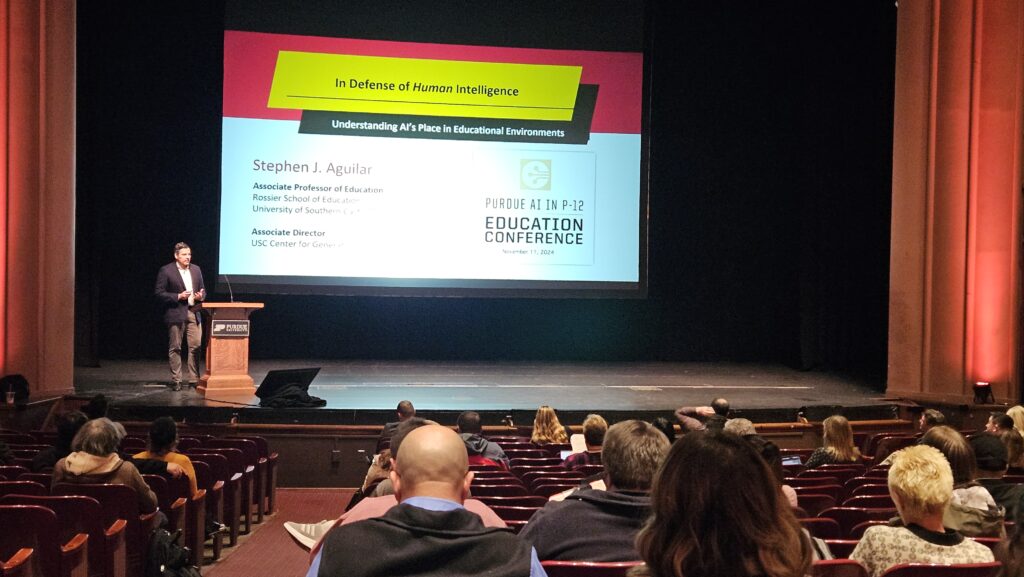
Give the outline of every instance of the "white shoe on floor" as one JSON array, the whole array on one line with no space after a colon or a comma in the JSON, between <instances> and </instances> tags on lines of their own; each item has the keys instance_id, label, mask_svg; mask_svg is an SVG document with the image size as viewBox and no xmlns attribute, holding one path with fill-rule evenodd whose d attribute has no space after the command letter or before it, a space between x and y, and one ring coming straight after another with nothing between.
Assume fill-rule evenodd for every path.
<instances>
[{"instance_id":1,"label":"white shoe on floor","mask_svg":"<svg viewBox=\"0 0 1024 577\"><path fill-rule=\"evenodd\" d=\"M307 523L285 522L283 525L286 531L300 544L308 550L312 548L326 533L335 523L335 520L324 520L318 523Z\"/></svg>"}]
</instances>

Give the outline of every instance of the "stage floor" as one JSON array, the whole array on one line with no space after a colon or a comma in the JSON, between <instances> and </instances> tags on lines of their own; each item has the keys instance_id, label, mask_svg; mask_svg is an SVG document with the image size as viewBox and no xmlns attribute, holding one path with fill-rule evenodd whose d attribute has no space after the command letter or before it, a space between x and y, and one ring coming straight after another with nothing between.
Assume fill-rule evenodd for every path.
<instances>
[{"instance_id":1,"label":"stage floor","mask_svg":"<svg viewBox=\"0 0 1024 577\"><path fill-rule=\"evenodd\" d=\"M329 410L392 411L399 400L410 399L419 411L531 411L546 403L561 411L623 411L649 413L669 413L677 406L706 404L714 397L723 396L740 412L759 411L783 416L799 407L819 407L826 411L838 406L887 410L893 404L884 400L884 385L826 373L803 372L777 365L722 363L590 363L265 360L251 362L250 373L258 384L270 369L322 367L309 389L311 395L325 399ZM189 389L174 393L168 386L168 371L164 362L152 360L103 361L98 368L75 368L75 392L82 395L104 393L120 406L187 407L257 407L256 396L203 396Z\"/></svg>"}]
</instances>

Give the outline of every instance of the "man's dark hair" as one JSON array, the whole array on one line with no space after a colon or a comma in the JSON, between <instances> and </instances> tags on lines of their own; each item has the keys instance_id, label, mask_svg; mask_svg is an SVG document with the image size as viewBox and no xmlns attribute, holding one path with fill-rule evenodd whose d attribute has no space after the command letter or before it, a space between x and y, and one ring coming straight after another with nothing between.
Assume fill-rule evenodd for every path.
<instances>
[{"instance_id":1,"label":"man's dark hair","mask_svg":"<svg viewBox=\"0 0 1024 577\"><path fill-rule=\"evenodd\" d=\"M717 398L712 401L710 405L716 414L727 418L729 411L729 403L726 399L722 398Z\"/></svg>"},{"instance_id":2,"label":"man's dark hair","mask_svg":"<svg viewBox=\"0 0 1024 577\"><path fill-rule=\"evenodd\" d=\"M723 431L726 423L728 420L724 415L716 414L709 417L705 423L706 429L710 431Z\"/></svg>"},{"instance_id":3,"label":"man's dark hair","mask_svg":"<svg viewBox=\"0 0 1024 577\"><path fill-rule=\"evenodd\" d=\"M397 459L399 447L406 436L412 431L423 426L431 424L431 421L417 417L412 417L398 424L395 434L391 438L390 450L392 458Z\"/></svg>"},{"instance_id":4,"label":"man's dark hair","mask_svg":"<svg viewBox=\"0 0 1024 577\"><path fill-rule=\"evenodd\" d=\"M457 425L460 433L479 434L482 429L480 415L474 411L465 411L458 416Z\"/></svg>"},{"instance_id":5,"label":"man's dark hair","mask_svg":"<svg viewBox=\"0 0 1024 577\"><path fill-rule=\"evenodd\" d=\"M69 453L71 449L71 443L78 431L89 419L82 411L69 411L58 416L56 420L57 437L55 443L55 447Z\"/></svg>"},{"instance_id":6,"label":"man's dark hair","mask_svg":"<svg viewBox=\"0 0 1024 577\"><path fill-rule=\"evenodd\" d=\"M1014 430L1013 418L1005 413L999 412L995 412L991 413L992 422L1001 430Z\"/></svg>"},{"instance_id":7,"label":"man's dark hair","mask_svg":"<svg viewBox=\"0 0 1024 577\"><path fill-rule=\"evenodd\" d=\"M81 410L90 420L106 417L109 409L109 403L106 397L102 394L98 394L93 397L90 400Z\"/></svg>"},{"instance_id":8,"label":"man's dark hair","mask_svg":"<svg viewBox=\"0 0 1024 577\"><path fill-rule=\"evenodd\" d=\"M398 403L396 410L399 416L404 419L415 416L416 412L414 407L411 401L405 400Z\"/></svg>"},{"instance_id":9,"label":"man's dark hair","mask_svg":"<svg viewBox=\"0 0 1024 577\"><path fill-rule=\"evenodd\" d=\"M158 454L172 449L177 439L177 429L175 421L170 417L165 416L157 418L152 422L149 433L149 438L150 452Z\"/></svg>"},{"instance_id":10,"label":"man's dark hair","mask_svg":"<svg viewBox=\"0 0 1024 577\"><path fill-rule=\"evenodd\" d=\"M651 424L665 435L671 443L675 441L676 435L674 427L674 424L664 417L657 417Z\"/></svg>"},{"instance_id":11,"label":"man's dark hair","mask_svg":"<svg viewBox=\"0 0 1024 577\"><path fill-rule=\"evenodd\" d=\"M177 255L181 250L186 249L190 249L190 246L184 242L179 242L174 245L174 254Z\"/></svg>"},{"instance_id":12,"label":"man's dark hair","mask_svg":"<svg viewBox=\"0 0 1024 577\"><path fill-rule=\"evenodd\" d=\"M934 426L942 425L946 424L946 419L943 413L935 409L926 409L923 413L924 421L929 427Z\"/></svg>"}]
</instances>

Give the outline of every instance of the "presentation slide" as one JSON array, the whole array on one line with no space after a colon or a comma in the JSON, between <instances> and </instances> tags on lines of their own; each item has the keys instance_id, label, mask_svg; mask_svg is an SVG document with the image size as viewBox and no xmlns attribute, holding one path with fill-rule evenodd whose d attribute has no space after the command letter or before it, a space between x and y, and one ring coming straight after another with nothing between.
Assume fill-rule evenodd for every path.
<instances>
[{"instance_id":1,"label":"presentation slide","mask_svg":"<svg viewBox=\"0 0 1024 577\"><path fill-rule=\"evenodd\" d=\"M645 184L642 139L644 67L643 52L564 50L373 40L227 30L225 34L219 270L238 291L343 294L499 294L511 296L631 295L643 290Z\"/></svg>"}]
</instances>

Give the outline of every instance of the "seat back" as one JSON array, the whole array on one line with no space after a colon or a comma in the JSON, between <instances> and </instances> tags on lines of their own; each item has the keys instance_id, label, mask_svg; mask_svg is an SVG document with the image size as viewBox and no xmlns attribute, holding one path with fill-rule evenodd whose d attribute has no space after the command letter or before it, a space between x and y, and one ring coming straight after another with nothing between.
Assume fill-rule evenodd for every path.
<instances>
[{"instance_id":1,"label":"seat back","mask_svg":"<svg viewBox=\"0 0 1024 577\"><path fill-rule=\"evenodd\" d=\"M799 507L812 517L818 517L819 513L827 509L835 507L836 503L835 498L829 495L809 493L798 493L797 496Z\"/></svg>"},{"instance_id":2,"label":"seat back","mask_svg":"<svg viewBox=\"0 0 1024 577\"><path fill-rule=\"evenodd\" d=\"M877 508L895 508L894 502L891 496L887 493L883 494L865 495L851 496L843 502L841 506L848 507Z\"/></svg>"},{"instance_id":3,"label":"seat back","mask_svg":"<svg viewBox=\"0 0 1024 577\"><path fill-rule=\"evenodd\" d=\"M145 564L150 533L155 527L157 512L141 514L138 505L138 496L132 488L124 485L108 484L84 484L58 483L51 488L52 495L82 495L92 497L100 503L102 511L102 523L106 526L111 526L119 519L126 520L126 547L128 555L128 574L140 574Z\"/></svg>"},{"instance_id":4,"label":"seat back","mask_svg":"<svg viewBox=\"0 0 1024 577\"><path fill-rule=\"evenodd\" d=\"M820 560L813 563L811 575L814 577L868 577L866 568L858 562L850 559L833 559L831 560Z\"/></svg>"},{"instance_id":5,"label":"seat back","mask_svg":"<svg viewBox=\"0 0 1024 577\"><path fill-rule=\"evenodd\" d=\"M89 574L95 576L105 575L122 577L125 573L124 562L123 534L119 539L108 539L108 535L115 535L119 532L124 533L123 522L119 521L110 527L104 525L102 507L95 498L78 495L48 495L44 496L24 495L7 495L0 498L0 505L34 505L44 507L54 512L58 522L58 537L60 543L69 542L76 534L83 533L89 536L88 546ZM119 544L118 551L107 550L113 544ZM112 562L107 562L108 557Z\"/></svg>"},{"instance_id":6,"label":"seat back","mask_svg":"<svg viewBox=\"0 0 1024 577\"><path fill-rule=\"evenodd\" d=\"M29 548L34 550L31 574L48 577L60 575L60 554L59 527L56 514L52 510L36 505L0 505L0 543L0 559L7 559L13 556L22 548Z\"/></svg>"},{"instance_id":7,"label":"seat back","mask_svg":"<svg viewBox=\"0 0 1024 577\"><path fill-rule=\"evenodd\" d=\"M622 562L594 562L572 561L543 561L542 565L549 577L625 577L629 569L642 564L642 561Z\"/></svg>"},{"instance_id":8,"label":"seat back","mask_svg":"<svg viewBox=\"0 0 1024 577\"><path fill-rule=\"evenodd\" d=\"M897 515L896 508L886 509L860 508L851 507L835 507L822 511L818 517L830 518L836 520L840 525L845 536L850 535L853 528L857 525L866 521L875 520L887 520Z\"/></svg>"},{"instance_id":9,"label":"seat back","mask_svg":"<svg viewBox=\"0 0 1024 577\"><path fill-rule=\"evenodd\" d=\"M53 476L52 473L24 473L19 476L17 480L22 481L33 481L43 485L46 489L46 494L49 494Z\"/></svg>"},{"instance_id":10,"label":"seat back","mask_svg":"<svg viewBox=\"0 0 1024 577\"><path fill-rule=\"evenodd\" d=\"M841 526L833 519L814 517L816 518L804 518L799 520L802 526L813 536L822 539L840 539L842 536Z\"/></svg>"},{"instance_id":11,"label":"seat back","mask_svg":"<svg viewBox=\"0 0 1024 577\"><path fill-rule=\"evenodd\" d=\"M536 511L540 510L540 507L508 506L495 506L491 508L499 518L505 521L528 521Z\"/></svg>"},{"instance_id":12,"label":"seat back","mask_svg":"<svg viewBox=\"0 0 1024 577\"><path fill-rule=\"evenodd\" d=\"M521 484L504 484L502 485L472 485L470 491L473 497L482 496L524 496L528 495L526 488Z\"/></svg>"},{"instance_id":13,"label":"seat back","mask_svg":"<svg viewBox=\"0 0 1024 577\"><path fill-rule=\"evenodd\" d=\"M27 467L17 465L0 465L0 480L16 480L20 475L31 472Z\"/></svg>"},{"instance_id":14,"label":"seat back","mask_svg":"<svg viewBox=\"0 0 1024 577\"><path fill-rule=\"evenodd\" d=\"M474 496L473 498L477 499L484 503L490 507L500 506L519 507L534 507L539 508L544 506L548 501L545 497L533 495L525 496Z\"/></svg>"},{"instance_id":15,"label":"seat back","mask_svg":"<svg viewBox=\"0 0 1024 577\"><path fill-rule=\"evenodd\" d=\"M18 481L0 481L0 497L11 494L40 495L45 495L49 492L46 486L34 481L22 480Z\"/></svg>"},{"instance_id":16,"label":"seat back","mask_svg":"<svg viewBox=\"0 0 1024 577\"><path fill-rule=\"evenodd\" d=\"M989 563L965 564L948 565L920 564L901 564L890 568L882 574L882 577L990 577L996 575L1001 565L998 561Z\"/></svg>"}]
</instances>

